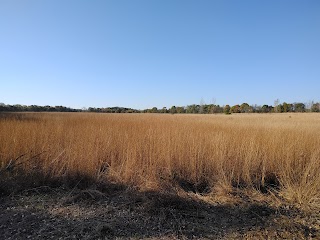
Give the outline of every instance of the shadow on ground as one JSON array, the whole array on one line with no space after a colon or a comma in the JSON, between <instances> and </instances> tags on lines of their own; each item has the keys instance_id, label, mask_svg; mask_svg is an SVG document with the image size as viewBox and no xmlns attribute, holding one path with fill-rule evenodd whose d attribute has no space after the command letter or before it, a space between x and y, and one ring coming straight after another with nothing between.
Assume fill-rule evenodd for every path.
<instances>
[{"instance_id":1,"label":"shadow on ground","mask_svg":"<svg viewBox=\"0 0 320 240\"><path fill-rule=\"evenodd\" d=\"M19 194L0 198L0 235L5 239L129 239L139 239L143 238L160 239L216 239L271 238L276 239L297 237L302 238L319 237L319 231L303 224L292 221L291 213L259 204L217 205L209 204L198 199L182 197L172 194L164 194L156 192L142 192L125 189L123 186L110 184L104 191L75 189L71 190L55 189L47 187L41 187L25 191Z\"/></svg>"}]
</instances>

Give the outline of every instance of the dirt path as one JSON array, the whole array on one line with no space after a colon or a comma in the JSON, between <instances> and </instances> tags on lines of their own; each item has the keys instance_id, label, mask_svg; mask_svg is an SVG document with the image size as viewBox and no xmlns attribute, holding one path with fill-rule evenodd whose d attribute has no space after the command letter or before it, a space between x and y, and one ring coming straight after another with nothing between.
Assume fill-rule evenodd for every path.
<instances>
[{"instance_id":1,"label":"dirt path","mask_svg":"<svg viewBox=\"0 0 320 240\"><path fill-rule=\"evenodd\" d=\"M318 211L308 215L292 210L277 209L256 203L229 205L209 204L193 198L182 198L174 195L151 192L140 193L121 189L104 193L92 190L82 191L76 189L72 192L60 189L56 190L43 188L25 192L18 195L0 198L0 235L2 239L148 239L292 239L320 239L320 215Z\"/></svg>"}]
</instances>

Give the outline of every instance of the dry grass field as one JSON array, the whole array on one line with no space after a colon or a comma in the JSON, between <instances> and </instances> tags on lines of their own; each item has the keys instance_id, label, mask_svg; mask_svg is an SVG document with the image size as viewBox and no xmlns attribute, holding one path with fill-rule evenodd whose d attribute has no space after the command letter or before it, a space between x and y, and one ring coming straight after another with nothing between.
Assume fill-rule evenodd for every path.
<instances>
[{"instance_id":1,"label":"dry grass field","mask_svg":"<svg viewBox=\"0 0 320 240\"><path fill-rule=\"evenodd\" d=\"M248 114L212 115L113 114L77 113L20 113L18 114L2 114L0 118L0 191L5 194L43 186L53 186L73 183L72 187L95 183L111 183L127 186L138 191L155 191L161 193L191 193L208 202L231 203L237 198L234 192L245 193L256 200L267 201L275 205L288 204L304 211L319 209L320 203L320 115L308 113L302 114Z\"/></svg>"},{"instance_id":2,"label":"dry grass field","mask_svg":"<svg viewBox=\"0 0 320 240\"><path fill-rule=\"evenodd\" d=\"M22 113L24 114L3 115L0 120L0 165L2 169L20 168L19 174L40 174L49 179L77 176L85 176L98 181L114 181L143 189L166 190L177 185L188 190L207 194L212 193L218 188L252 188L263 191L276 190L287 200L305 207L320 204L320 116L316 114L277 114L191 115L113 114L69 113Z\"/></svg>"}]
</instances>

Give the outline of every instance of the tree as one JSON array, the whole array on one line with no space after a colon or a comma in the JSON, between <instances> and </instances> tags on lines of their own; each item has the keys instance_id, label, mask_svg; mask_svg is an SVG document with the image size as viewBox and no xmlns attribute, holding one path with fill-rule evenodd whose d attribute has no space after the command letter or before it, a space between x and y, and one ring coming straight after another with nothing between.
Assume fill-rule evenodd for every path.
<instances>
[{"instance_id":1,"label":"tree","mask_svg":"<svg viewBox=\"0 0 320 240\"><path fill-rule=\"evenodd\" d=\"M250 107L248 103L243 103L242 105L241 103L240 110L242 113L248 113L253 111L252 107Z\"/></svg>"},{"instance_id":2,"label":"tree","mask_svg":"<svg viewBox=\"0 0 320 240\"><path fill-rule=\"evenodd\" d=\"M261 112L264 113L270 113L272 110L272 106L264 105L261 107Z\"/></svg>"},{"instance_id":3,"label":"tree","mask_svg":"<svg viewBox=\"0 0 320 240\"><path fill-rule=\"evenodd\" d=\"M220 105L209 105L209 107L208 111L210 111L207 113L214 113L212 114L217 113L223 113L223 107L220 107Z\"/></svg>"},{"instance_id":4,"label":"tree","mask_svg":"<svg viewBox=\"0 0 320 240\"><path fill-rule=\"evenodd\" d=\"M176 107L176 112L179 113L185 113L185 111L184 107Z\"/></svg>"},{"instance_id":5,"label":"tree","mask_svg":"<svg viewBox=\"0 0 320 240\"><path fill-rule=\"evenodd\" d=\"M157 113L158 111L157 107L153 107L151 110L151 113Z\"/></svg>"},{"instance_id":6,"label":"tree","mask_svg":"<svg viewBox=\"0 0 320 240\"><path fill-rule=\"evenodd\" d=\"M278 104L278 105L274 107L274 112L277 113L282 113L283 111L283 106L280 104Z\"/></svg>"},{"instance_id":7,"label":"tree","mask_svg":"<svg viewBox=\"0 0 320 240\"><path fill-rule=\"evenodd\" d=\"M289 112L290 108L289 109L289 104L285 102L282 104L283 112Z\"/></svg>"},{"instance_id":8,"label":"tree","mask_svg":"<svg viewBox=\"0 0 320 240\"><path fill-rule=\"evenodd\" d=\"M207 114L210 113L211 106L206 104L202 106L204 107L203 108L202 112L203 114Z\"/></svg>"},{"instance_id":9,"label":"tree","mask_svg":"<svg viewBox=\"0 0 320 240\"><path fill-rule=\"evenodd\" d=\"M167 108L165 107L163 107L161 111L161 113L167 113Z\"/></svg>"},{"instance_id":10,"label":"tree","mask_svg":"<svg viewBox=\"0 0 320 240\"><path fill-rule=\"evenodd\" d=\"M186 111L188 113L199 113L199 105L192 104L194 105L188 105Z\"/></svg>"},{"instance_id":11,"label":"tree","mask_svg":"<svg viewBox=\"0 0 320 240\"><path fill-rule=\"evenodd\" d=\"M231 107L231 112L234 113L240 113L241 112L240 107L239 105L235 105Z\"/></svg>"},{"instance_id":12,"label":"tree","mask_svg":"<svg viewBox=\"0 0 320 240\"><path fill-rule=\"evenodd\" d=\"M274 102L274 112L278 112L277 109L278 111L278 106L280 102L279 99L276 99Z\"/></svg>"},{"instance_id":13,"label":"tree","mask_svg":"<svg viewBox=\"0 0 320 240\"><path fill-rule=\"evenodd\" d=\"M255 104L251 106L252 108L252 110L254 113L259 112L257 113L261 112L261 106L260 106L256 104Z\"/></svg>"},{"instance_id":14,"label":"tree","mask_svg":"<svg viewBox=\"0 0 320 240\"><path fill-rule=\"evenodd\" d=\"M217 112L216 106L217 107L215 104L216 103L216 99L214 98L212 98L211 112L212 114Z\"/></svg>"},{"instance_id":15,"label":"tree","mask_svg":"<svg viewBox=\"0 0 320 240\"><path fill-rule=\"evenodd\" d=\"M305 104L301 103L294 103L294 111L297 112L305 112Z\"/></svg>"},{"instance_id":16,"label":"tree","mask_svg":"<svg viewBox=\"0 0 320 240\"><path fill-rule=\"evenodd\" d=\"M311 112L320 112L320 103L313 103L311 107Z\"/></svg>"},{"instance_id":17,"label":"tree","mask_svg":"<svg viewBox=\"0 0 320 240\"><path fill-rule=\"evenodd\" d=\"M226 114L231 114L231 109L230 105L225 105L224 109L223 107L223 112Z\"/></svg>"},{"instance_id":18,"label":"tree","mask_svg":"<svg viewBox=\"0 0 320 240\"><path fill-rule=\"evenodd\" d=\"M174 106L173 105L170 109L170 113L173 114L177 113L176 107Z\"/></svg>"},{"instance_id":19,"label":"tree","mask_svg":"<svg viewBox=\"0 0 320 240\"><path fill-rule=\"evenodd\" d=\"M200 107L199 112L200 114L204 113L204 105L205 103L203 99L201 99L200 103Z\"/></svg>"}]
</instances>

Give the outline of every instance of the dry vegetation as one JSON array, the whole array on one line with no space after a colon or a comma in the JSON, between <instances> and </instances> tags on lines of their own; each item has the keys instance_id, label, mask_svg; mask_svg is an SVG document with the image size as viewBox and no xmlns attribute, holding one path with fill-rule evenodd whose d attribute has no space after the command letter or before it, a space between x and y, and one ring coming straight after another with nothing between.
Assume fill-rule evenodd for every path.
<instances>
[{"instance_id":1,"label":"dry vegetation","mask_svg":"<svg viewBox=\"0 0 320 240\"><path fill-rule=\"evenodd\" d=\"M36 185L45 184L49 181L61 179L103 182L110 181L136 187L143 191L147 189L168 191L179 188L188 191L201 193L214 198L217 193L228 192L232 189L254 190L275 195L279 199L284 200L303 208L313 208L320 205L320 118L318 114L271 114L257 115L253 114L229 115L180 115L118 114L60 113L26 113L22 114L3 114L0 119L0 163L2 179L2 191L8 191L5 186L10 186L10 191L26 183L14 179L31 176ZM10 185L9 180L17 185Z\"/></svg>"},{"instance_id":2,"label":"dry vegetation","mask_svg":"<svg viewBox=\"0 0 320 240\"><path fill-rule=\"evenodd\" d=\"M151 114L45 113L5 113L0 116L0 235L12 239L41 239L45 238L66 239L210 239L320 239L320 234L320 130L320 115L314 114L167 115Z\"/></svg>"}]
</instances>

